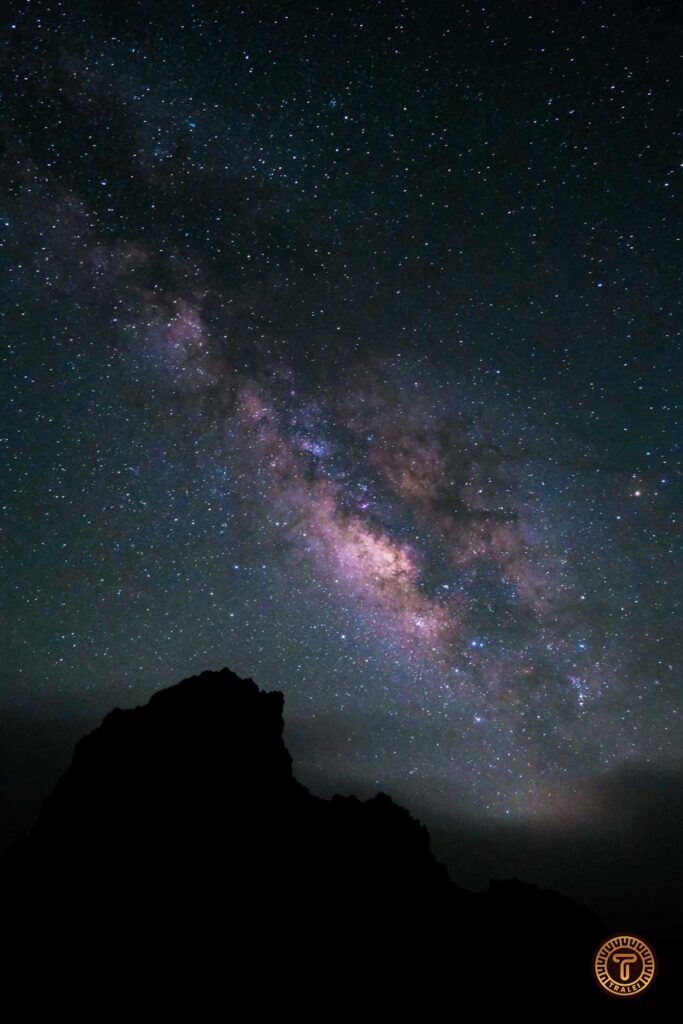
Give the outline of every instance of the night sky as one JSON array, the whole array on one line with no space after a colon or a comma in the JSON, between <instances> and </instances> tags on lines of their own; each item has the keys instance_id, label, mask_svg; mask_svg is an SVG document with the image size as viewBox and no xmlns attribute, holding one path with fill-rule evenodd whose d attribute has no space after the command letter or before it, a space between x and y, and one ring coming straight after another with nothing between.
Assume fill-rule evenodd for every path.
<instances>
[{"instance_id":1,"label":"night sky","mask_svg":"<svg viewBox=\"0 0 683 1024\"><path fill-rule=\"evenodd\" d=\"M1 202L3 646L0 709L5 739L3 802L10 816L54 782L36 763L66 765L73 740L113 707L143 703L154 689L223 665L285 695L286 733L298 777L316 792L389 793L442 834L464 833L458 880L476 879L477 836L587 837L617 849L619 829L639 841L681 779L680 501L681 149L680 7L674 2L294 3L22 3L3 13ZM563 884L547 860L526 865L527 880ZM499 874L518 869L510 843L495 847Z\"/></svg>"}]
</instances>

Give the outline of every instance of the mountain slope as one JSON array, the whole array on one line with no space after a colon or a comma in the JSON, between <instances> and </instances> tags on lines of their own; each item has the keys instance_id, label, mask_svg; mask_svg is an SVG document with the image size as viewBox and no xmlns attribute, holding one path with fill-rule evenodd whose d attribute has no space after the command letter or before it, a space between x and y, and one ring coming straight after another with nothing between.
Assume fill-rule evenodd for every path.
<instances>
[{"instance_id":1,"label":"mountain slope","mask_svg":"<svg viewBox=\"0 0 683 1024\"><path fill-rule=\"evenodd\" d=\"M11 936L15 963L50 963L62 976L68 959L92 980L123 956L130 976L143 962L152 974L173 964L186 979L207 979L208 964L218 964L232 991L259 992L275 1004L296 999L285 982L304 973L308 992L342 988L336 998L372 997L384 1006L446 997L462 987L488 1005L551 995L561 982L563 1002L602 1003L590 974L591 953L605 933L596 917L557 894L514 882L495 883L488 894L475 895L456 886L432 855L425 827L381 793L367 802L349 798L318 799L296 780L283 738L283 697L227 670L203 673L158 693L142 708L112 711L97 729L77 743L71 766L44 804L35 830L6 855L0 876L7 934Z\"/></svg>"}]
</instances>

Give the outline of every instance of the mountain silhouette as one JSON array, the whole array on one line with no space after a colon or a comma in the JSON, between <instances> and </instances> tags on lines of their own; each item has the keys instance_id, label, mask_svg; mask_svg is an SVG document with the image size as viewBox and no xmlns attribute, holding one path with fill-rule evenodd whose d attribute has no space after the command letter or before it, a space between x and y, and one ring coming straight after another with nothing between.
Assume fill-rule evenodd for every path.
<instances>
[{"instance_id":1,"label":"mountain silhouette","mask_svg":"<svg viewBox=\"0 0 683 1024\"><path fill-rule=\"evenodd\" d=\"M145 706L110 712L99 727L78 742L70 767L44 803L34 831L7 851L0 875L8 967L25 985L37 976L58 987L77 976L76 988L96 999L102 991L124 993L141 986L158 1001L209 993L229 1006L248 999L255 1012L283 1010L313 1013L355 1007L428 1011L446 1000L460 1008L470 1001L489 1008L537 1005L603 1007L611 1002L591 978L592 954L606 934L597 916L558 894L515 881L493 882L488 893L475 894L458 887L432 855L427 829L383 793L364 801L352 797L317 798L295 779L283 736L283 697L225 669L201 674L155 694Z\"/></svg>"}]
</instances>

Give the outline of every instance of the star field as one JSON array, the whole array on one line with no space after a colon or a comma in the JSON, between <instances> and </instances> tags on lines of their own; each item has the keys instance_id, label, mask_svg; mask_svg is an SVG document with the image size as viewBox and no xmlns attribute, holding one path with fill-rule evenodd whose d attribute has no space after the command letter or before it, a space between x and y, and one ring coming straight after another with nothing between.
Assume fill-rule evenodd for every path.
<instances>
[{"instance_id":1,"label":"star field","mask_svg":"<svg viewBox=\"0 0 683 1024\"><path fill-rule=\"evenodd\" d=\"M4 706L57 702L64 717L86 707L93 718L197 671L224 665L286 695L288 739L298 776L319 792L386 790L418 813L546 820L595 810L588 795L595 780L626 765L674 769L681 750L680 529L680 123L674 115L680 21L672 4L580 1L542 4L109 4L19 4L3 24L2 310Z\"/></svg>"}]
</instances>

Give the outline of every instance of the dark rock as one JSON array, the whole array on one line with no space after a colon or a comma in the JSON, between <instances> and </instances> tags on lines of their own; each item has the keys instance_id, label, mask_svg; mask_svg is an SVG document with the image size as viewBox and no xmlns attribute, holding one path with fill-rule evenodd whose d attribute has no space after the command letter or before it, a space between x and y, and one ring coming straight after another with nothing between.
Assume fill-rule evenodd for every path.
<instances>
[{"instance_id":1,"label":"dark rock","mask_svg":"<svg viewBox=\"0 0 683 1024\"><path fill-rule=\"evenodd\" d=\"M591 955L605 933L594 914L557 895L515 881L493 883L488 893L475 895L457 887L431 853L426 828L384 794L363 802L354 797L316 798L293 777L291 759L282 739L284 698L226 670L204 673L156 694L145 707L112 711L95 731L78 742L71 766L44 804L35 830L5 856L0 879L10 959L17 973L27 966L63 979L76 965L81 982L97 990L114 984L126 992L136 978L166 996L222 985L231 999L252 998L254 1007L301 1009L309 996L351 1006L361 996L383 1010L425 1007L446 998L496 1007L553 999L553 1005L604 1005L591 974Z\"/></svg>"}]
</instances>

